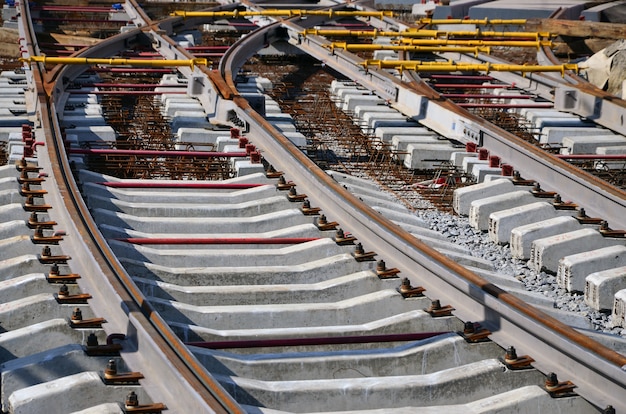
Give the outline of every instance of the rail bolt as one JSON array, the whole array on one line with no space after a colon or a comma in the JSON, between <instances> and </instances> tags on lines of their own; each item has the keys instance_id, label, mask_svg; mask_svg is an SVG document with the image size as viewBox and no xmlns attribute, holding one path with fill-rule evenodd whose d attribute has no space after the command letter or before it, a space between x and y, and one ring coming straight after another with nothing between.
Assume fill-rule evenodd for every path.
<instances>
[{"instance_id":1,"label":"rail bolt","mask_svg":"<svg viewBox=\"0 0 626 414\"><path fill-rule=\"evenodd\" d=\"M65 284L63 284L60 288L58 292L58 296L61 297L67 297L69 294L69 289L67 285Z\"/></svg>"},{"instance_id":2,"label":"rail bolt","mask_svg":"<svg viewBox=\"0 0 626 414\"><path fill-rule=\"evenodd\" d=\"M87 346L89 347L93 347L98 346L98 339L96 335L92 331L88 337L86 343Z\"/></svg>"},{"instance_id":3,"label":"rail bolt","mask_svg":"<svg viewBox=\"0 0 626 414\"><path fill-rule=\"evenodd\" d=\"M73 312L71 317L71 321L75 322L78 321L82 321L82 310L81 312L80 308L76 307Z\"/></svg>"},{"instance_id":4,"label":"rail bolt","mask_svg":"<svg viewBox=\"0 0 626 414\"><path fill-rule=\"evenodd\" d=\"M126 397L125 406L127 408L135 407L139 405L138 398L135 392L131 391Z\"/></svg>"},{"instance_id":5,"label":"rail bolt","mask_svg":"<svg viewBox=\"0 0 626 414\"><path fill-rule=\"evenodd\" d=\"M104 370L105 377L110 376L115 376L117 373L117 364L115 360L116 359L109 359L105 371Z\"/></svg>"}]
</instances>

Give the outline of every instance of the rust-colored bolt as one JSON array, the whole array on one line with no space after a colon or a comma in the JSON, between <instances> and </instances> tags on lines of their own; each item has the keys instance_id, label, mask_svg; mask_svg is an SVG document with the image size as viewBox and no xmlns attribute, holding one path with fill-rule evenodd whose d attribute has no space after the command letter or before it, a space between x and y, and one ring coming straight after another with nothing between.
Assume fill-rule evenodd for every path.
<instances>
[{"instance_id":1,"label":"rust-colored bolt","mask_svg":"<svg viewBox=\"0 0 626 414\"><path fill-rule=\"evenodd\" d=\"M296 187L291 187L289 191L289 195L293 197L296 196L297 196L297 192L295 188Z\"/></svg>"},{"instance_id":2,"label":"rust-colored bolt","mask_svg":"<svg viewBox=\"0 0 626 414\"><path fill-rule=\"evenodd\" d=\"M52 256L51 255L51 250L49 246L44 246L42 249L42 251L41 256L46 257Z\"/></svg>"},{"instance_id":3,"label":"rust-colored bolt","mask_svg":"<svg viewBox=\"0 0 626 414\"><path fill-rule=\"evenodd\" d=\"M345 238L345 234L342 228L340 228L336 230L335 237L337 239L343 239Z\"/></svg>"},{"instance_id":4,"label":"rust-colored bolt","mask_svg":"<svg viewBox=\"0 0 626 414\"><path fill-rule=\"evenodd\" d=\"M603 220L600 224L600 230L603 231L610 230L609 226L607 221Z\"/></svg>"},{"instance_id":5,"label":"rust-colored bolt","mask_svg":"<svg viewBox=\"0 0 626 414\"><path fill-rule=\"evenodd\" d=\"M117 373L117 364L115 360L116 359L110 359L107 364L105 371L105 376L115 376Z\"/></svg>"},{"instance_id":6,"label":"rust-colored bolt","mask_svg":"<svg viewBox=\"0 0 626 414\"><path fill-rule=\"evenodd\" d=\"M428 309L428 312L436 311L441 309L441 307L440 300L436 299L434 300L432 300L431 304Z\"/></svg>"},{"instance_id":7,"label":"rust-colored bolt","mask_svg":"<svg viewBox=\"0 0 626 414\"><path fill-rule=\"evenodd\" d=\"M283 185L286 184L286 181L285 177L281 175L278 179L278 183L279 185Z\"/></svg>"},{"instance_id":8,"label":"rust-colored bolt","mask_svg":"<svg viewBox=\"0 0 626 414\"><path fill-rule=\"evenodd\" d=\"M560 194L556 193L558 194L555 194L553 202L554 204L558 204L562 203L562 199L560 195Z\"/></svg>"},{"instance_id":9,"label":"rust-colored bolt","mask_svg":"<svg viewBox=\"0 0 626 414\"><path fill-rule=\"evenodd\" d=\"M323 214L318 217L317 222L318 225L323 225L327 224L327 220L325 215Z\"/></svg>"},{"instance_id":10,"label":"rust-colored bolt","mask_svg":"<svg viewBox=\"0 0 626 414\"><path fill-rule=\"evenodd\" d=\"M545 381L545 386L547 390L552 389L557 387L559 383L556 373L552 372L548 374L548 376Z\"/></svg>"},{"instance_id":11,"label":"rust-colored bolt","mask_svg":"<svg viewBox=\"0 0 626 414\"><path fill-rule=\"evenodd\" d=\"M96 335L92 331L88 337L86 343L88 347L91 347L98 346L98 339Z\"/></svg>"},{"instance_id":12,"label":"rust-colored bolt","mask_svg":"<svg viewBox=\"0 0 626 414\"><path fill-rule=\"evenodd\" d=\"M355 251L354 249L355 254L360 255L361 255L365 253L364 249L362 245L363 244L359 242L355 247Z\"/></svg>"},{"instance_id":13,"label":"rust-colored bolt","mask_svg":"<svg viewBox=\"0 0 626 414\"><path fill-rule=\"evenodd\" d=\"M540 192L541 191L541 187L539 183L537 182L536 182L533 187L533 191L538 192Z\"/></svg>"},{"instance_id":14,"label":"rust-colored bolt","mask_svg":"<svg viewBox=\"0 0 626 414\"><path fill-rule=\"evenodd\" d=\"M518 357L516 351L516 349L512 346L508 347L505 354L505 362L509 363L514 362L516 361Z\"/></svg>"},{"instance_id":15,"label":"rust-colored bolt","mask_svg":"<svg viewBox=\"0 0 626 414\"><path fill-rule=\"evenodd\" d=\"M57 264L55 262L51 267L50 272L49 274L53 276L59 275L59 268Z\"/></svg>"},{"instance_id":16,"label":"rust-colored bolt","mask_svg":"<svg viewBox=\"0 0 626 414\"><path fill-rule=\"evenodd\" d=\"M408 278L406 278L406 277L402 279L401 284L400 290L401 292L405 292L411 290L412 288L411 284Z\"/></svg>"},{"instance_id":17,"label":"rust-colored bolt","mask_svg":"<svg viewBox=\"0 0 626 414\"><path fill-rule=\"evenodd\" d=\"M67 285L65 284L63 284L60 288L58 292L58 296L61 297L65 297L69 295L69 289Z\"/></svg>"},{"instance_id":18,"label":"rust-colored bolt","mask_svg":"<svg viewBox=\"0 0 626 414\"><path fill-rule=\"evenodd\" d=\"M587 217L586 212L584 208L580 208L579 212L578 213L578 217L583 218Z\"/></svg>"},{"instance_id":19,"label":"rust-colored bolt","mask_svg":"<svg viewBox=\"0 0 626 414\"><path fill-rule=\"evenodd\" d=\"M466 321L464 324L464 334L471 334L475 332L475 327L474 323L470 321Z\"/></svg>"},{"instance_id":20,"label":"rust-colored bolt","mask_svg":"<svg viewBox=\"0 0 626 414\"><path fill-rule=\"evenodd\" d=\"M379 272L384 272L386 269L386 265L385 261L381 259L377 262L376 271ZM404 284L404 279L402 283Z\"/></svg>"},{"instance_id":21,"label":"rust-colored bolt","mask_svg":"<svg viewBox=\"0 0 626 414\"><path fill-rule=\"evenodd\" d=\"M35 228L35 232L34 237L37 238L43 238L43 231L40 225Z\"/></svg>"},{"instance_id":22,"label":"rust-colored bolt","mask_svg":"<svg viewBox=\"0 0 626 414\"><path fill-rule=\"evenodd\" d=\"M80 308L76 307L73 312L71 318L72 321L82 321L82 310L81 312Z\"/></svg>"},{"instance_id":23,"label":"rust-colored bolt","mask_svg":"<svg viewBox=\"0 0 626 414\"><path fill-rule=\"evenodd\" d=\"M616 412L616 411L612 405L607 405L607 406L603 411L602 413L605 414L615 414Z\"/></svg>"},{"instance_id":24,"label":"rust-colored bolt","mask_svg":"<svg viewBox=\"0 0 626 414\"><path fill-rule=\"evenodd\" d=\"M132 391L127 395L125 403L126 408L136 407L139 405L138 398L135 392L133 391Z\"/></svg>"}]
</instances>

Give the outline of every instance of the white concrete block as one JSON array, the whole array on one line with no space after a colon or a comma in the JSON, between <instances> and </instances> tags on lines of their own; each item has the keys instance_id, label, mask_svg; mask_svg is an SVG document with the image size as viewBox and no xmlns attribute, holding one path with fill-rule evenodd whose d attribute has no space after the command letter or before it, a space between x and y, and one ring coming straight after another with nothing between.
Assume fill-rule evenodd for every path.
<instances>
[{"instance_id":1,"label":"white concrete block","mask_svg":"<svg viewBox=\"0 0 626 414\"><path fill-rule=\"evenodd\" d=\"M428 143L413 143L407 145L407 154L404 160L404 164L407 168L414 169L429 169L438 168L442 163L450 159L450 154L456 150L455 148L448 144Z\"/></svg>"},{"instance_id":2,"label":"white concrete block","mask_svg":"<svg viewBox=\"0 0 626 414\"><path fill-rule=\"evenodd\" d=\"M405 136L411 136L426 135L431 136L434 132L424 127L378 127L373 135L385 142L391 142L392 137L404 135Z\"/></svg>"},{"instance_id":3,"label":"white concrete block","mask_svg":"<svg viewBox=\"0 0 626 414\"><path fill-rule=\"evenodd\" d=\"M550 203L544 202L536 202L526 205L514 207L510 209L494 212L489 217L489 236L492 241L496 243L503 244L509 243L511 238L511 231L515 228L524 225L533 223L555 217L556 213L555 209Z\"/></svg>"},{"instance_id":4,"label":"white concrete block","mask_svg":"<svg viewBox=\"0 0 626 414\"><path fill-rule=\"evenodd\" d=\"M556 279L559 286L564 288L570 292L583 292L585 289L585 278L592 273L596 271L600 271L623 266L626 266L626 246L620 245L615 245L599 249L586 251L576 254L564 257L560 260Z\"/></svg>"},{"instance_id":5,"label":"white concrete block","mask_svg":"<svg viewBox=\"0 0 626 414\"><path fill-rule=\"evenodd\" d=\"M510 237L510 246L512 257L518 259L530 259L532 242L536 240L554 235L576 230L580 229L581 225L574 217L568 216L560 216L545 220L520 226L512 229Z\"/></svg>"},{"instance_id":6,"label":"white concrete block","mask_svg":"<svg viewBox=\"0 0 626 414\"><path fill-rule=\"evenodd\" d=\"M489 230L489 216L494 212L533 203L537 200L530 192L521 190L493 196L476 200L471 203L469 214L469 224L474 228L483 231Z\"/></svg>"},{"instance_id":7,"label":"white concrete block","mask_svg":"<svg viewBox=\"0 0 626 414\"><path fill-rule=\"evenodd\" d=\"M398 155L398 160L403 161L405 158L407 150L409 144L441 144L445 142L438 139L433 135L409 136L393 136L391 141L391 145L393 149L400 153Z\"/></svg>"},{"instance_id":8,"label":"white concrete block","mask_svg":"<svg viewBox=\"0 0 626 414\"><path fill-rule=\"evenodd\" d=\"M584 251L602 248L614 244L614 241L604 238L597 230L588 228L581 229L536 240L531 244L531 250L530 259L528 263L529 268L538 271L544 270L550 272L557 272L560 259L566 256L573 255Z\"/></svg>"},{"instance_id":9,"label":"white concrete block","mask_svg":"<svg viewBox=\"0 0 626 414\"><path fill-rule=\"evenodd\" d=\"M562 147L560 151L561 154L595 154L597 147L626 146L626 138L620 135L601 135L599 136L565 136L562 141Z\"/></svg>"},{"instance_id":10,"label":"white concrete block","mask_svg":"<svg viewBox=\"0 0 626 414\"><path fill-rule=\"evenodd\" d=\"M623 266L592 273L587 276L585 280L585 303L595 310L611 310L614 306L616 292L626 288L626 266Z\"/></svg>"},{"instance_id":11,"label":"white concrete block","mask_svg":"<svg viewBox=\"0 0 626 414\"><path fill-rule=\"evenodd\" d=\"M610 135L615 135L612 131L606 129L593 127L574 128L549 127L545 127L541 132L539 142L543 144L560 144L565 136L573 137L574 136L587 136Z\"/></svg>"},{"instance_id":12,"label":"white concrete block","mask_svg":"<svg viewBox=\"0 0 626 414\"><path fill-rule=\"evenodd\" d=\"M626 327L626 289L622 289L615 294L613 307L612 318L612 322L613 326L617 326Z\"/></svg>"},{"instance_id":13,"label":"white concrete block","mask_svg":"<svg viewBox=\"0 0 626 414\"><path fill-rule=\"evenodd\" d=\"M467 216L469 213L471 203L475 200L488 197L499 194L511 192L516 190L514 184L509 180L497 180L492 182L473 185L456 189L453 193L453 209L457 214Z\"/></svg>"}]
</instances>

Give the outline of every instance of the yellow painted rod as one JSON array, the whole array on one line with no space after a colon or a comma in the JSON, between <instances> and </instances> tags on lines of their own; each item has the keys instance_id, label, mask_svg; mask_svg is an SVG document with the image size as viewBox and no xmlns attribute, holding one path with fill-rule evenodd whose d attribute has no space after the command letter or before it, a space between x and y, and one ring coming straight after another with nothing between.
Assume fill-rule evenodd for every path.
<instances>
[{"instance_id":1,"label":"yellow painted rod","mask_svg":"<svg viewBox=\"0 0 626 414\"><path fill-rule=\"evenodd\" d=\"M118 66L159 67L179 67L184 66L193 68L196 65L209 65L208 60L203 58L180 60L137 59L115 58L93 58L71 57L51 57L42 55L40 56L31 56L27 58L21 58L18 60L31 63L35 62L47 64L80 65L105 65Z\"/></svg>"},{"instance_id":2,"label":"yellow painted rod","mask_svg":"<svg viewBox=\"0 0 626 414\"><path fill-rule=\"evenodd\" d=\"M409 37L439 37L444 36L448 33L444 31L433 30L407 31L402 32L386 31L373 30L369 31L363 30L329 29L316 29L307 29L300 34L306 35L332 36L341 37L345 37L349 36L356 37L397 37L405 35Z\"/></svg>"},{"instance_id":3,"label":"yellow painted rod","mask_svg":"<svg viewBox=\"0 0 626 414\"><path fill-rule=\"evenodd\" d=\"M525 65L493 64L487 63L483 64L467 63L456 63L440 62L440 64L433 64L432 62L410 61L400 60L394 61L368 60L361 63L364 67L373 66L377 66L380 68L391 68L399 70L411 70L421 72L427 71L430 72L478 71L487 73L495 71L528 73L533 72L559 72L564 76L566 70L573 71L577 73L579 69L577 64L547 65Z\"/></svg>"},{"instance_id":4,"label":"yellow painted rod","mask_svg":"<svg viewBox=\"0 0 626 414\"><path fill-rule=\"evenodd\" d=\"M393 17L393 12L389 11L347 11L325 10L278 9L270 9L259 11L241 11L237 10L229 11L188 11L180 10L172 12L170 15L184 17L184 18L191 17L228 18L238 18L259 16L278 17L315 16L326 16L330 19L342 17Z\"/></svg>"},{"instance_id":5,"label":"yellow painted rod","mask_svg":"<svg viewBox=\"0 0 626 414\"><path fill-rule=\"evenodd\" d=\"M531 41L513 40L499 40L463 39L400 39L391 43L419 46L436 45L448 45L471 46L491 46L495 47L499 46L504 47L529 47L538 49L543 46L553 47L553 42L550 40L535 40Z\"/></svg>"},{"instance_id":6,"label":"yellow painted rod","mask_svg":"<svg viewBox=\"0 0 626 414\"><path fill-rule=\"evenodd\" d=\"M371 30L373 31L360 31L340 29L307 29L300 34L307 35L331 36L342 37L348 36L359 37L393 37L416 38L448 38L457 36L490 37L517 38L530 38L536 40L543 38L551 38L550 33L544 32L514 32L492 31L483 31L479 30L473 31L451 31L412 29L400 32Z\"/></svg>"},{"instance_id":7,"label":"yellow painted rod","mask_svg":"<svg viewBox=\"0 0 626 414\"><path fill-rule=\"evenodd\" d=\"M470 53L476 54L481 53L490 54L492 48L483 46L448 46L444 45L440 46L435 45L431 46L396 45L368 44L348 44L344 42L336 42L326 47L332 50L337 49L343 49L352 52L386 50L412 52L447 52Z\"/></svg>"},{"instance_id":8,"label":"yellow painted rod","mask_svg":"<svg viewBox=\"0 0 626 414\"><path fill-rule=\"evenodd\" d=\"M525 19L487 19L489 18L481 19L440 19L422 18L416 21L417 24L444 25L442 24L462 24L485 25L522 25L526 24L527 20Z\"/></svg>"}]
</instances>

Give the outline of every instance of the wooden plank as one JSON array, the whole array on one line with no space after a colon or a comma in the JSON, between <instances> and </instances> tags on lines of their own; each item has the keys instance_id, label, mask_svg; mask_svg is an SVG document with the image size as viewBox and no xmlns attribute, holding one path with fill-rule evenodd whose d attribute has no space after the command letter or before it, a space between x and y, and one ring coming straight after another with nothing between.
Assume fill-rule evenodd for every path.
<instances>
[{"instance_id":1,"label":"wooden plank","mask_svg":"<svg viewBox=\"0 0 626 414\"><path fill-rule=\"evenodd\" d=\"M526 24L526 30L537 32L549 32L556 35L575 37L593 37L613 39L621 39L626 38L626 24L581 21L577 20L534 19L529 19Z\"/></svg>"}]
</instances>

